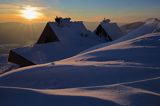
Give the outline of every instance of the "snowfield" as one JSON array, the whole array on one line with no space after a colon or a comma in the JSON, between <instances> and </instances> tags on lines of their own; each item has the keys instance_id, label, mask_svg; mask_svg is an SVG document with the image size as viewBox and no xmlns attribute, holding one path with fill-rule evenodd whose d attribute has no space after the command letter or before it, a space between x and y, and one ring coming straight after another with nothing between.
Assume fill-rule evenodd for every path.
<instances>
[{"instance_id":1,"label":"snowfield","mask_svg":"<svg viewBox=\"0 0 160 106\"><path fill-rule=\"evenodd\" d=\"M50 63L32 66L17 69L0 75L0 106L66 106L160 106L160 40L160 33L154 33L148 32L151 34L138 34L133 37L128 37L132 35L126 35L126 37L111 43L102 44L94 47L83 52L73 57L66 59Z\"/></svg>"}]
</instances>

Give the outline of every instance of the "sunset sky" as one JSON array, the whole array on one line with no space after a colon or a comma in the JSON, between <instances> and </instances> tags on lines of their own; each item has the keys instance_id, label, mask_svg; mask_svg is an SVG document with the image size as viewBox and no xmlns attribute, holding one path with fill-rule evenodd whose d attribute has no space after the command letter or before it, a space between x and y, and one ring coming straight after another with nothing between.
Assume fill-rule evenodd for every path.
<instances>
[{"instance_id":1,"label":"sunset sky","mask_svg":"<svg viewBox=\"0 0 160 106\"><path fill-rule=\"evenodd\" d=\"M36 22L43 22L52 21L56 16L69 17L70 17L75 20L81 20L90 22L94 22L102 20L104 17L112 19L113 21L120 22L129 22L138 20L142 20L153 17L154 18L160 18L160 0L0 0L0 22L25 22L29 21ZM25 16L27 15L32 15L30 16Z\"/></svg>"}]
</instances>

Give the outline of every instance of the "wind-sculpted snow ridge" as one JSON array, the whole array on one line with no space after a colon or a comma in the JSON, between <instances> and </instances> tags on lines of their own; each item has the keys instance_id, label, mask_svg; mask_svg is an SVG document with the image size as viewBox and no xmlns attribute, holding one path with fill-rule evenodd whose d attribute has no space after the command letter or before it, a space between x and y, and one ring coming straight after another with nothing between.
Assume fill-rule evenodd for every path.
<instances>
[{"instance_id":1,"label":"wind-sculpted snow ridge","mask_svg":"<svg viewBox=\"0 0 160 106\"><path fill-rule=\"evenodd\" d=\"M7 73L0 75L0 101L1 99L0 105L4 106L13 105L23 105L36 106L34 105L43 106L81 106L148 106L160 106L160 92L159 88L160 78L160 56L159 58L160 50L160 33L151 33L153 34L141 35L141 36L115 43L111 45L105 46L105 44L101 45L96 49L91 50L70 58L52 63L45 64L27 67L11 71Z\"/></svg>"}]
</instances>

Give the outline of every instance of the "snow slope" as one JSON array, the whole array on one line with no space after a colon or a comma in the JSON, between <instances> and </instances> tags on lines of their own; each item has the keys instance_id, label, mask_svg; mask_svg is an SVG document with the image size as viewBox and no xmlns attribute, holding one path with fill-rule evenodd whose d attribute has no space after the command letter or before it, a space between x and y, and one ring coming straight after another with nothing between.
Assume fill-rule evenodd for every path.
<instances>
[{"instance_id":1,"label":"snow slope","mask_svg":"<svg viewBox=\"0 0 160 106\"><path fill-rule=\"evenodd\" d=\"M80 54L76 56L63 60L51 63L33 66L27 67L22 68L8 72L0 76L0 101L1 99L0 105L6 106L11 105L23 105L23 104L33 106L37 105L40 106L76 106L130 106L160 106L160 84L160 56L159 58L160 50L160 33L153 33L133 38L129 40L125 40L108 46L100 45L98 49L91 50Z\"/></svg>"},{"instance_id":2,"label":"snow slope","mask_svg":"<svg viewBox=\"0 0 160 106\"><path fill-rule=\"evenodd\" d=\"M123 41L125 39L126 40L140 36L146 34L152 33L159 32L160 29L159 24L160 24L160 20L156 18L150 18L152 19L147 19L145 22L145 24L138 28L132 31L125 36L123 37Z\"/></svg>"},{"instance_id":3,"label":"snow slope","mask_svg":"<svg viewBox=\"0 0 160 106\"><path fill-rule=\"evenodd\" d=\"M19 67L20 66L10 63L8 63L8 54L4 54L0 55L0 74L4 73L11 70Z\"/></svg>"},{"instance_id":4,"label":"snow slope","mask_svg":"<svg viewBox=\"0 0 160 106\"><path fill-rule=\"evenodd\" d=\"M135 22L127 24L121 26L121 28L124 32L128 33L140 27L144 24L146 23L144 22Z\"/></svg>"},{"instance_id":5,"label":"snow slope","mask_svg":"<svg viewBox=\"0 0 160 106\"><path fill-rule=\"evenodd\" d=\"M8 54L1 54L0 57L0 63L7 63L8 61L7 62L8 56Z\"/></svg>"}]
</instances>

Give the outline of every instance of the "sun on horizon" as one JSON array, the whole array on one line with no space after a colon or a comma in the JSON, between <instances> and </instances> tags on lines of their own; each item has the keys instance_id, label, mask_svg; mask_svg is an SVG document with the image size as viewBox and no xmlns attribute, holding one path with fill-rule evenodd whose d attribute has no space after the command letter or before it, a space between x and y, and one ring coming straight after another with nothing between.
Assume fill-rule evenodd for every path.
<instances>
[{"instance_id":1,"label":"sun on horizon","mask_svg":"<svg viewBox=\"0 0 160 106\"><path fill-rule=\"evenodd\" d=\"M27 6L25 7L21 10L21 16L26 19L29 20L37 19L41 17L42 15L43 14L38 11L39 9L35 7Z\"/></svg>"}]
</instances>

